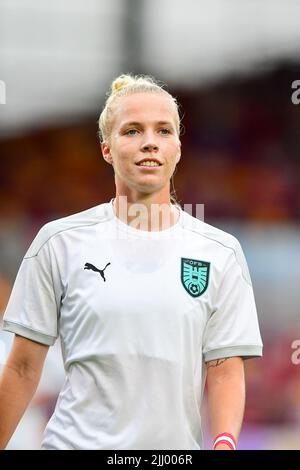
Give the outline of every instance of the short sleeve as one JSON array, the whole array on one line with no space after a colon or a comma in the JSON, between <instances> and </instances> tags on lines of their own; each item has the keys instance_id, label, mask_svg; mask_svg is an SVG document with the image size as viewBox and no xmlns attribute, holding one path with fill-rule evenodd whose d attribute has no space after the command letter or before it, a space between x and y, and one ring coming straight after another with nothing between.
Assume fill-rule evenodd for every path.
<instances>
[{"instance_id":1,"label":"short sleeve","mask_svg":"<svg viewBox=\"0 0 300 470\"><path fill-rule=\"evenodd\" d=\"M247 264L241 248L237 241L236 249L232 251L225 268L224 274L216 288L216 294L214 308L205 328L203 340L203 348L202 350L205 362L226 357L240 356L245 359L252 357L262 356L262 342L259 327L255 302L253 290Z\"/></svg>"},{"instance_id":2,"label":"short sleeve","mask_svg":"<svg viewBox=\"0 0 300 470\"><path fill-rule=\"evenodd\" d=\"M3 321L3 329L46 345L53 345L58 335L58 313L60 301L60 293L59 285L55 285L49 243L44 243L39 247L39 242L40 236L38 235L27 252L20 266L4 316Z\"/></svg>"}]
</instances>

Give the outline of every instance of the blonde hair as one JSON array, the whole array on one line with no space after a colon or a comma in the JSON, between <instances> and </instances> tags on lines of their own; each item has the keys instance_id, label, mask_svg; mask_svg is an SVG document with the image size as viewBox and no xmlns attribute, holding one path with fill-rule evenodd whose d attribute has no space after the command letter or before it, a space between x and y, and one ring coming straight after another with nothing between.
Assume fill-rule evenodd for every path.
<instances>
[{"instance_id":1,"label":"blonde hair","mask_svg":"<svg viewBox=\"0 0 300 470\"><path fill-rule=\"evenodd\" d=\"M101 143L105 142L109 142L112 130L113 122L113 107L118 98L132 94L141 92L160 93L165 94L171 101L175 109L176 123L176 131L180 137L181 126L181 122L179 110L179 105L175 97L174 97L159 84L154 78L148 75L138 75L122 74L113 81L109 92L108 92L104 107L100 115L98 122L99 131L98 134ZM170 199L173 204L180 206L180 203L178 202L174 185L174 173L171 178L171 183L172 187L170 195Z\"/></svg>"},{"instance_id":2,"label":"blonde hair","mask_svg":"<svg viewBox=\"0 0 300 470\"><path fill-rule=\"evenodd\" d=\"M104 106L98 121L100 143L109 142L112 130L113 120L113 107L117 99L123 96L127 96L134 93L144 92L157 93L161 93L166 95L170 99L174 106L176 114L176 130L180 136L180 123L179 106L176 99L157 82L153 77L146 75L138 75L122 74L113 81Z\"/></svg>"}]
</instances>

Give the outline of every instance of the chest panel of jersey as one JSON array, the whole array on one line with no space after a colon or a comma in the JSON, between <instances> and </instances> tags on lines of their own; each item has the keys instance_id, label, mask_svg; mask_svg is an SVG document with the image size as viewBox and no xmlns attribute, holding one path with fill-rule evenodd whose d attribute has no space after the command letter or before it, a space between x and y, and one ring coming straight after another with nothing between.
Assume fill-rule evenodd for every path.
<instances>
[{"instance_id":1,"label":"chest panel of jersey","mask_svg":"<svg viewBox=\"0 0 300 470\"><path fill-rule=\"evenodd\" d=\"M178 361L182 356L182 349L191 348L194 354L201 354L200 347L202 336L211 308L211 292L209 288L200 298L193 298L184 288L181 281L181 258L196 254L191 250L186 248L186 244L179 240L173 241L171 245L169 240L106 240L104 249L100 250L95 241L83 246L77 255L70 253L71 259L61 311L60 326L63 330L64 343L76 359L76 343L81 352L83 347L92 355L99 353L104 354L134 354L155 357L170 361ZM87 263L91 264L96 270L84 268ZM198 253L203 257L205 253Z\"/></svg>"}]
</instances>

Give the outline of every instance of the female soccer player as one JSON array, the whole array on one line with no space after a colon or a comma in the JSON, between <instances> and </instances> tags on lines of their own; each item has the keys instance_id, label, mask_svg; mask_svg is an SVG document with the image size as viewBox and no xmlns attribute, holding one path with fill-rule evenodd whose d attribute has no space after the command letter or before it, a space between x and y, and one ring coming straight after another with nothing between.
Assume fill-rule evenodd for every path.
<instances>
[{"instance_id":1,"label":"female soccer player","mask_svg":"<svg viewBox=\"0 0 300 470\"><path fill-rule=\"evenodd\" d=\"M204 384L207 379L209 408L215 449L234 449L241 428L245 399L243 359L262 355L262 348L252 287L246 263L239 242L232 236L193 217L171 201L170 181L181 155L180 122L176 100L150 77L122 75L112 83L111 91L99 120L99 125L103 157L113 167L116 187L115 199L76 214L47 223L35 238L22 261L4 317L4 329L15 333L15 340L1 378L0 389L0 447L5 447L36 389L48 348L60 336L66 376L54 413L45 430L42 447L48 449L203 449L200 408Z\"/></svg>"}]
</instances>

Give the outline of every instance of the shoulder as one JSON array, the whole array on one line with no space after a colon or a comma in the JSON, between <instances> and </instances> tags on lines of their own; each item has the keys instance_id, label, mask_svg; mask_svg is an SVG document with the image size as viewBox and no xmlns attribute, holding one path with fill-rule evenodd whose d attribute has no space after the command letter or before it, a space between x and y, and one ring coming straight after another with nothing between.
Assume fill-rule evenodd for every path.
<instances>
[{"instance_id":1,"label":"shoulder","mask_svg":"<svg viewBox=\"0 0 300 470\"><path fill-rule=\"evenodd\" d=\"M91 226L109 220L111 216L109 209L109 203L104 203L83 211L64 217L50 221L43 225L32 242L25 256L25 258L36 256L43 246L45 246L50 239L62 232L73 230L86 226Z\"/></svg>"},{"instance_id":2,"label":"shoulder","mask_svg":"<svg viewBox=\"0 0 300 470\"><path fill-rule=\"evenodd\" d=\"M198 218L192 216L187 212L183 211L183 225L185 230L192 232L197 235L201 238L205 238L213 244L219 245L221 247L235 251L241 249L240 244L237 238L231 234L218 228L206 223Z\"/></svg>"},{"instance_id":3,"label":"shoulder","mask_svg":"<svg viewBox=\"0 0 300 470\"><path fill-rule=\"evenodd\" d=\"M243 276L250 285L251 281L246 260L239 240L233 235L192 216L188 213L184 211L183 221L184 229L194 233L200 239L204 239L216 247L217 247L226 255L231 255L231 259L239 265L242 271Z\"/></svg>"}]
</instances>

